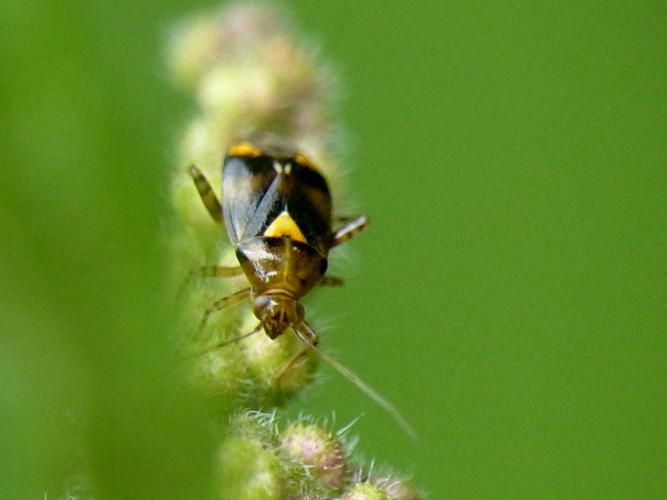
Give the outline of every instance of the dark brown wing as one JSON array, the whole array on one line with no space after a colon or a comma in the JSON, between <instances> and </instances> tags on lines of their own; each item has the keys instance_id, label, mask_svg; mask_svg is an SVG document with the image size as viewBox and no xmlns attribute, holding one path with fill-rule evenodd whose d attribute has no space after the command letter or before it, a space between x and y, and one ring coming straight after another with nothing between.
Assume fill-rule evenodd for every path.
<instances>
[{"instance_id":1,"label":"dark brown wing","mask_svg":"<svg viewBox=\"0 0 667 500\"><path fill-rule=\"evenodd\" d=\"M299 230L280 232L288 237L299 232L304 238L306 243L313 247L325 257L329 251L331 228L331 199L326 181L318 171L302 161L300 157L277 158L267 155L258 156L227 156L223 166L222 201L224 218L230 240L235 247L239 242L249 238L265 236L268 227L272 227L269 236L276 234L271 224L282 215L285 219L285 211Z\"/></svg>"}]
</instances>

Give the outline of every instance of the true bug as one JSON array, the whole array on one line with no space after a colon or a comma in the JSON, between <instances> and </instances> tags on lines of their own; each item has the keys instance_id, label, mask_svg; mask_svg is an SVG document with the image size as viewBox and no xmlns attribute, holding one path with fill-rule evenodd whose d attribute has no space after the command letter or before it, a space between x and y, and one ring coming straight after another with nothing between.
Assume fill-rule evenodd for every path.
<instances>
[{"instance_id":1,"label":"true bug","mask_svg":"<svg viewBox=\"0 0 667 500\"><path fill-rule=\"evenodd\" d=\"M409 425L391 404L380 396L351 371L330 356L316 348L319 337L304 319L304 308L298 301L316 285L340 286L343 282L338 278L326 276L329 250L347 241L368 226L367 216L341 218L342 226L333 230L331 195L326 180L312 161L304 154L294 150L272 136L260 136L255 139L237 143L227 150L222 169L222 204L217 198L205 176L195 165L190 168L190 174L204 205L216 223L224 224L240 265L236 267L206 266L192 273L199 276L224 277L245 274L250 286L217 301L204 312L198 330L203 330L210 314L249 299L259 323L254 330L233 340L238 341L262 329L273 340L291 328L305 345L303 350L286 364L291 365L311 348L390 413L409 434L414 435Z\"/></svg>"}]
</instances>

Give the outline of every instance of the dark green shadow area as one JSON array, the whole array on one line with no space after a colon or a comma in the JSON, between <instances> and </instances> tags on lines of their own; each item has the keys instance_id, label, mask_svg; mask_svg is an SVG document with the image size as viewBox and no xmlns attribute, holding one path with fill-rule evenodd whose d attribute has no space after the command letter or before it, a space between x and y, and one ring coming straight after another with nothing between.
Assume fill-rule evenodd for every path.
<instances>
[{"instance_id":1,"label":"dark green shadow area","mask_svg":"<svg viewBox=\"0 0 667 500\"><path fill-rule=\"evenodd\" d=\"M186 389L178 373L178 361L169 343L173 317L164 293L167 256L163 241L169 218L165 189L179 104L170 93L162 56L167 23L179 14L166 3L89 2L4 2L0 10L1 130L0 233L3 239L0 260L0 335L0 387L1 497L6 498L59 498L65 481L89 469L103 498L203 498L214 442L207 429L205 408Z\"/></svg>"}]
</instances>

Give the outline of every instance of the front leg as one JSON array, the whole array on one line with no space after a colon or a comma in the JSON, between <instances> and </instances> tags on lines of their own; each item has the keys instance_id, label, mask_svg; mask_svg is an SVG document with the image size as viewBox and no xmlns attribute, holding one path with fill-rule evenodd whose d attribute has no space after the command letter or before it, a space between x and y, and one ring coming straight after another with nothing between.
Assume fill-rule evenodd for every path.
<instances>
[{"instance_id":1,"label":"front leg","mask_svg":"<svg viewBox=\"0 0 667 500\"><path fill-rule=\"evenodd\" d=\"M307 356L309 352L315 348L319 342L319 336L316 332L309 328L304 327L305 323L293 326L294 331L299 338L305 345L287 361L282 366L273 376L273 382L276 387L280 387L284 376L298 363Z\"/></svg>"},{"instance_id":2,"label":"front leg","mask_svg":"<svg viewBox=\"0 0 667 500\"><path fill-rule=\"evenodd\" d=\"M368 227L369 221L365 214L353 219L346 223L339 229L332 234L332 247L344 243L363 230Z\"/></svg>"},{"instance_id":3,"label":"front leg","mask_svg":"<svg viewBox=\"0 0 667 500\"><path fill-rule=\"evenodd\" d=\"M202 350L191 353L188 358L196 357L216 350L224 347L241 341L260 331L262 329L262 325L260 322L253 330L249 332L235 337L227 340L221 341L211 346L209 346Z\"/></svg>"},{"instance_id":4,"label":"front leg","mask_svg":"<svg viewBox=\"0 0 667 500\"><path fill-rule=\"evenodd\" d=\"M211 305L204 313L201 319L196 335L198 338L205 327L208 321L209 316L213 313L238 304L250 296L251 292L251 288L246 288L239 291L218 300Z\"/></svg>"}]
</instances>

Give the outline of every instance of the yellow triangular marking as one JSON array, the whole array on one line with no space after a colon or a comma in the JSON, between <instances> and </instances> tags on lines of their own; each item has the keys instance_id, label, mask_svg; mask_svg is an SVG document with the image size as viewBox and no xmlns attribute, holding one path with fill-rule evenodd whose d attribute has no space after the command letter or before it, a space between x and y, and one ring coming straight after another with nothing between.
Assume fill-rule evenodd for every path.
<instances>
[{"instance_id":1,"label":"yellow triangular marking","mask_svg":"<svg viewBox=\"0 0 667 500\"><path fill-rule=\"evenodd\" d=\"M303 234L296 223L287 210L284 210L269 226L264 233L264 237L272 237L276 238L286 236L295 241L307 243Z\"/></svg>"}]
</instances>

